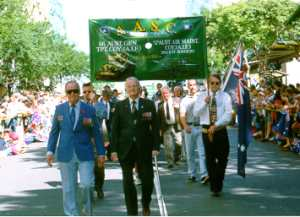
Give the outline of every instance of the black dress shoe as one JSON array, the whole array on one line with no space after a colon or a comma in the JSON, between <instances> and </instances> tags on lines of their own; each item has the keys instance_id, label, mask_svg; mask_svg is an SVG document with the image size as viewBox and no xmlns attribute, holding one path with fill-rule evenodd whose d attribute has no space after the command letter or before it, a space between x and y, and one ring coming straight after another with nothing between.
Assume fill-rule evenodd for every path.
<instances>
[{"instance_id":1,"label":"black dress shoe","mask_svg":"<svg viewBox=\"0 0 300 217\"><path fill-rule=\"evenodd\" d=\"M104 198L104 194L102 189L98 189L100 190L97 190L97 198L99 199L103 199Z\"/></svg>"},{"instance_id":2,"label":"black dress shoe","mask_svg":"<svg viewBox=\"0 0 300 217\"><path fill-rule=\"evenodd\" d=\"M189 183L193 183L197 182L196 177L192 176L193 177L189 177L187 181Z\"/></svg>"},{"instance_id":3,"label":"black dress shoe","mask_svg":"<svg viewBox=\"0 0 300 217\"><path fill-rule=\"evenodd\" d=\"M175 166L173 164L169 164L167 167L169 169L171 169Z\"/></svg>"},{"instance_id":4,"label":"black dress shoe","mask_svg":"<svg viewBox=\"0 0 300 217\"><path fill-rule=\"evenodd\" d=\"M220 197L221 196L221 192L217 191L213 191L212 194L213 197Z\"/></svg>"},{"instance_id":5,"label":"black dress shoe","mask_svg":"<svg viewBox=\"0 0 300 217\"><path fill-rule=\"evenodd\" d=\"M150 208L146 207L144 207L143 210L143 216L150 216L151 213Z\"/></svg>"}]
</instances>

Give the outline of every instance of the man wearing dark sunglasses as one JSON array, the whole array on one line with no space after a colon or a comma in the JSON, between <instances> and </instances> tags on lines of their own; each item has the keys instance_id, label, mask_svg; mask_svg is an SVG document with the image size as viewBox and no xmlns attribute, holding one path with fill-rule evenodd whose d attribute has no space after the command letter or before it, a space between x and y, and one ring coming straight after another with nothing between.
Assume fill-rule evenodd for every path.
<instances>
[{"instance_id":1,"label":"man wearing dark sunglasses","mask_svg":"<svg viewBox=\"0 0 300 217\"><path fill-rule=\"evenodd\" d=\"M225 170L227 165L229 152L229 141L227 132L226 127L230 122L232 117L232 108L231 97L227 93L220 90L221 84L221 77L217 74L211 74L208 80L208 92L201 92L196 100L193 112L195 116L200 116L200 124L202 127L202 135L205 148L206 161L207 165L208 173L210 180L210 188L213 196L220 196L223 186L223 182L225 174Z\"/></svg>"},{"instance_id":2,"label":"man wearing dark sunglasses","mask_svg":"<svg viewBox=\"0 0 300 217\"><path fill-rule=\"evenodd\" d=\"M99 130L99 124L96 118L95 109L91 106L79 100L80 98L80 89L79 84L73 80L66 83L65 90L67 97L67 102L61 104L56 107L47 147L47 161L49 166L52 166L55 154L57 150L57 158L59 165L62 180L63 202L64 211L65 215L73 215L75 216L80 214L76 199L77 177L79 171L80 178L80 188L83 206L82 214L92 215L92 199L94 184L94 157L92 139L94 139L97 152L97 162L100 167L104 167L105 153L102 136Z\"/></svg>"}]
</instances>

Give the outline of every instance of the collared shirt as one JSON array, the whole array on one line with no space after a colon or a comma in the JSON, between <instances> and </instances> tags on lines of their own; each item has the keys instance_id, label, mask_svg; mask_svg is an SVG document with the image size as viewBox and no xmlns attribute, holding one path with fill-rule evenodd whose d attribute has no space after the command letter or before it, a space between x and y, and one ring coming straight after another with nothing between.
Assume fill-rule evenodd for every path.
<instances>
[{"instance_id":1,"label":"collared shirt","mask_svg":"<svg viewBox=\"0 0 300 217\"><path fill-rule=\"evenodd\" d=\"M195 102L199 94L199 92L198 92L193 95L194 96L190 95L186 95L182 100L180 104L180 116L186 118L186 122L189 123L195 123L199 124L199 116L194 116L193 114L193 110Z\"/></svg>"},{"instance_id":2,"label":"collared shirt","mask_svg":"<svg viewBox=\"0 0 300 217\"><path fill-rule=\"evenodd\" d=\"M175 114L173 102L173 99L171 97L167 100L169 101L164 101L164 105L163 103L164 108L165 118L166 116L167 118L167 102L168 104L170 116L170 119L169 120L166 118L166 121L167 124L175 124L176 122L175 118Z\"/></svg>"},{"instance_id":3,"label":"collared shirt","mask_svg":"<svg viewBox=\"0 0 300 217\"><path fill-rule=\"evenodd\" d=\"M75 129L79 118L80 108L80 101L78 101L75 105L74 110L75 108L75 120L73 128L73 130ZM71 113L71 105L69 102L69 116Z\"/></svg>"},{"instance_id":4,"label":"collared shirt","mask_svg":"<svg viewBox=\"0 0 300 217\"><path fill-rule=\"evenodd\" d=\"M225 126L231 121L232 117L232 105L231 98L228 93L222 91L218 91L216 94L217 112L217 120L215 123L216 126ZM199 116L200 118L200 125L210 125L209 106L210 105L205 102L205 99L208 95L206 91L200 93L196 100L193 111L194 116Z\"/></svg>"},{"instance_id":5,"label":"collared shirt","mask_svg":"<svg viewBox=\"0 0 300 217\"><path fill-rule=\"evenodd\" d=\"M135 104L137 112L139 109L139 97L134 100L136 102ZM132 110L133 102L133 98L132 100L129 96L130 110L131 112Z\"/></svg>"},{"instance_id":6,"label":"collared shirt","mask_svg":"<svg viewBox=\"0 0 300 217\"><path fill-rule=\"evenodd\" d=\"M105 105L107 114L106 119L107 120L109 120L110 116L110 103L103 100L103 104Z\"/></svg>"}]
</instances>

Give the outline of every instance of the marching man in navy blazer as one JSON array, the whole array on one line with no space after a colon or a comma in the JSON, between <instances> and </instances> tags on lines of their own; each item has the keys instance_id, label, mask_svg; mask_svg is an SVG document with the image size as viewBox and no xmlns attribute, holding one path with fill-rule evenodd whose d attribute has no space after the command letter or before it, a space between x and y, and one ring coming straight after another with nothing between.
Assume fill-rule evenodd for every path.
<instances>
[{"instance_id":1,"label":"marching man in navy blazer","mask_svg":"<svg viewBox=\"0 0 300 217\"><path fill-rule=\"evenodd\" d=\"M151 195L153 191L153 177L152 156L155 156L159 154L159 130L157 117L154 103L147 99L139 98L140 82L134 77L128 77L125 82L125 86L128 98L117 103L112 122L112 152L111 156L114 161L119 160L122 169L123 179L123 186L127 211L127 215L138 215L138 210L137 193L133 179L133 169L136 163L137 164L139 177L141 179L143 214L145 216L150 215L150 209Z\"/></svg>"},{"instance_id":2,"label":"marching man in navy blazer","mask_svg":"<svg viewBox=\"0 0 300 217\"><path fill-rule=\"evenodd\" d=\"M93 107L79 100L80 92L79 84L73 80L66 83L65 90L68 100L68 101L57 106L54 114L52 128L49 137L47 151L47 161L49 166L52 166L54 158L54 154L57 154L57 160L59 164L62 182L63 200L63 206L65 215L80 215L76 199L77 177L79 171L80 178L80 187L83 205L82 214L92 215L92 199L94 184L94 155L92 141L93 139L95 141L98 157L96 159L99 167L103 167L105 159L105 152L102 135L99 129L99 124L96 117L95 110Z\"/></svg>"}]
</instances>

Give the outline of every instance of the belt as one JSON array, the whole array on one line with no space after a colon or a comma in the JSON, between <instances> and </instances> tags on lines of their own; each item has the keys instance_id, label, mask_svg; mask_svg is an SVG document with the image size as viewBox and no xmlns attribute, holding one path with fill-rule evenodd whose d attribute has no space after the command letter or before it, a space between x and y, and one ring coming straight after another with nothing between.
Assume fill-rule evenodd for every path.
<instances>
[{"instance_id":1,"label":"belt","mask_svg":"<svg viewBox=\"0 0 300 217\"><path fill-rule=\"evenodd\" d=\"M175 126L176 124L177 123L173 124L166 124L166 126L171 127L171 126Z\"/></svg>"},{"instance_id":2,"label":"belt","mask_svg":"<svg viewBox=\"0 0 300 217\"><path fill-rule=\"evenodd\" d=\"M187 123L188 125L199 126L201 125L198 123Z\"/></svg>"},{"instance_id":3,"label":"belt","mask_svg":"<svg viewBox=\"0 0 300 217\"><path fill-rule=\"evenodd\" d=\"M202 133L207 134L208 134L208 130L210 126L211 125L202 125ZM217 127L215 131L219 131L223 129L227 129L226 128L225 126L219 126L221 127Z\"/></svg>"}]
</instances>

